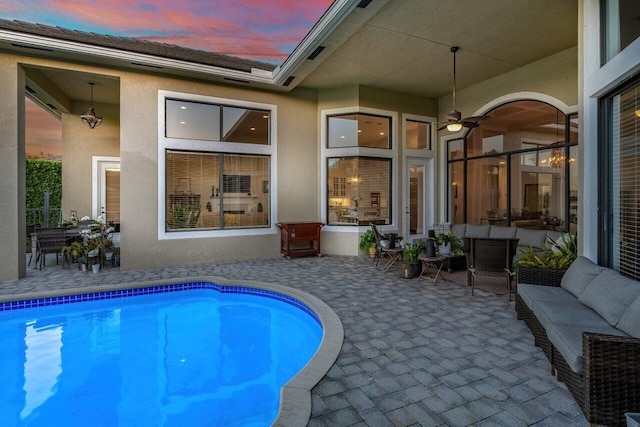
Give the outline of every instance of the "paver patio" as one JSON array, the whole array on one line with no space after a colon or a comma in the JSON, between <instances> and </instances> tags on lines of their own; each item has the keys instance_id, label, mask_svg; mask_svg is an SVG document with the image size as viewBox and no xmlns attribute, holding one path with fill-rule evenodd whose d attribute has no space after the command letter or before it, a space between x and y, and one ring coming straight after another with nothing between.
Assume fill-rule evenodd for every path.
<instances>
[{"instance_id":1,"label":"paver patio","mask_svg":"<svg viewBox=\"0 0 640 427\"><path fill-rule=\"evenodd\" d=\"M569 392L550 374L548 362L540 349L534 346L532 336L523 322L516 320L513 305L505 296L476 290L476 296L472 297L466 285L439 282L437 286L423 280L400 278L394 268L386 273L365 257L324 256L287 260L282 258L205 264L131 271L107 269L98 274L63 269L51 258L43 271L29 269L27 278L17 281L0 283L0 295L89 286L156 280L171 278L209 275L276 283L301 289L320 298L333 308L342 320L345 331L344 345L336 363L321 382L312 391L313 409L309 426L436 426L440 425L515 426L586 426L587 422Z\"/></svg>"}]
</instances>

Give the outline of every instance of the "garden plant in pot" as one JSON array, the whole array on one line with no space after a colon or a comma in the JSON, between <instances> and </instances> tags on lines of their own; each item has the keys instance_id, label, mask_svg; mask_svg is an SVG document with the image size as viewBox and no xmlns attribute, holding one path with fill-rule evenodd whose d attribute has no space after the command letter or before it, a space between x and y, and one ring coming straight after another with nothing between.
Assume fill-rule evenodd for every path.
<instances>
[{"instance_id":1,"label":"garden plant in pot","mask_svg":"<svg viewBox=\"0 0 640 427\"><path fill-rule=\"evenodd\" d=\"M67 245L63 246L62 251L64 255L65 259L69 266L71 262L78 262L80 266L87 261L84 255L84 245L80 242L75 241ZM63 261L63 266L65 264Z\"/></svg>"},{"instance_id":2,"label":"garden plant in pot","mask_svg":"<svg viewBox=\"0 0 640 427\"><path fill-rule=\"evenodd\" d=\"M422 264L419 258L420 254L424 253L424 249L421 244L407 243L405 246L403 253L403 259L405 264L409 264L411 267L413 272L413 276L416 277L420 275L422 268Z\"/></svg>"},{"instance_id":3,"label":"garden plant in pot","mask_svg":"<svg viewBox=\"0 0 640 427\"><path fill-rule=\"evenodd\" d=\"M514 264L514 268L516 268L517 280L520 283L525 283L541 285L545 285L551 283L559 283L562 277L571 264L577 257L577 240L575 235L562 233L556 241L548 237L546 242L542 244L542 252L536 251L530 246L520 251Z\"/></svg>"},{"instance_id":4,"label":"garden plant in pot","mask_svg":"<svg viewBox=\"0 0 640 427\"><path fill-rule=\"evenodd\" d=\"M462 245L461 239L452 234L449 230L439 232L435 233L434 241L437 246L439 255L447 256L451 255L458 256L463 254Z\"/></svg>"},{"instance_id":5,"label":"garden plant in pot","mask_svg":"<svg viewBox=\"0 0 640 427\"><path fill-rule=\"evenodd\" d=\"M372 230L368 229L360 238L359 244L359 248L364 251L368 253L372 259L375 255L376 249L376 245L375 236Z\"/></svg>"}]
</instances>

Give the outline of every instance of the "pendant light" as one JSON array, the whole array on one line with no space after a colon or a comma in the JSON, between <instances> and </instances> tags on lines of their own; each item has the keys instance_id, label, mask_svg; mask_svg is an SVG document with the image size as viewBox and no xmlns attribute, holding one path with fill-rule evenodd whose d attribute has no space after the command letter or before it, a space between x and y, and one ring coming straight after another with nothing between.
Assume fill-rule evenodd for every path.
<instances>
[{"instance_id":1,"label":"pendant light","mask_svg":"<svg viewBox=\"0 0 640 427\"><path fill-rule=\"evenodd\" d=\"M93 104L93 88L96 83L90 82L89 84L91 88L91 102L90 106L85 113L81 115L81 119L83 123L87 125L89 128L93 129L98 126L102 123L102 116L97 116Z\"/></svg>"}]
</instances>

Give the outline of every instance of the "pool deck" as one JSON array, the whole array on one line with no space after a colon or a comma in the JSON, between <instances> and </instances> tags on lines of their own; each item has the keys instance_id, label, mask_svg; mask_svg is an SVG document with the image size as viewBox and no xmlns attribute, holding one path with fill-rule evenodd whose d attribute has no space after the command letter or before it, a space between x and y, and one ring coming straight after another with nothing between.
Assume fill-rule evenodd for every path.
<instances>
[{"instance_id":1,"label":"pool deck","mask_svg":"<svg viewBox=\"0 0 640 427\"><path fill-rule=\"evenodd\" d=\"M323 300L339 315L344 327L344 344L335 364L312 391L312 414L308 426L528 426L584 426L588 424L566 387L550 374L548 362L540 349L534 346L532 335L522 321L516 320L513 304L507 297L476 290L476 296L472 297L466 285L439 282L435 287L430 281L400 278L394 268L385 273L382 265L376 268L368 258L330 256L287 259L282 258L192 265L177 267L127 271L107 268L97 274L63 269L52 257L42 271L29 268L27 278L12 282L0 282L0 295L47 292L53 290L100 286L108 290L108 285L204 276L218 276L233 279L275 283L299 289Z\"/></svg>"}]
</instances>

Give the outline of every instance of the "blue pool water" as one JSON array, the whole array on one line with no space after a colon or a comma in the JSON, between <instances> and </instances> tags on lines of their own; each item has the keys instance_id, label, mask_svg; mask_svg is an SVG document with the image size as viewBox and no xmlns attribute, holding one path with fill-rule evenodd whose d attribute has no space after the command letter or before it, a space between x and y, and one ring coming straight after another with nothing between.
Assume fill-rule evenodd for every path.
<instances>
[{"instance_id":1,"label":"blue pool water","mask_svg":"<svg viewBox=\"0 0 640 427\"><path fill-rule=\"evenodd\" d=\"M0 339L0 426L214 426L223 425L268 426L278 414L280 388L310 360L318 347L322 336L322 329L316 316L299 301L279 294L248 288L227 288L208 283L194 289L167 291L168 287L158 287L161 291L132 296L137 291L122 291L0 305ZM31 305L43 307L16 308Z\"/></svg>"}]
</instances>

